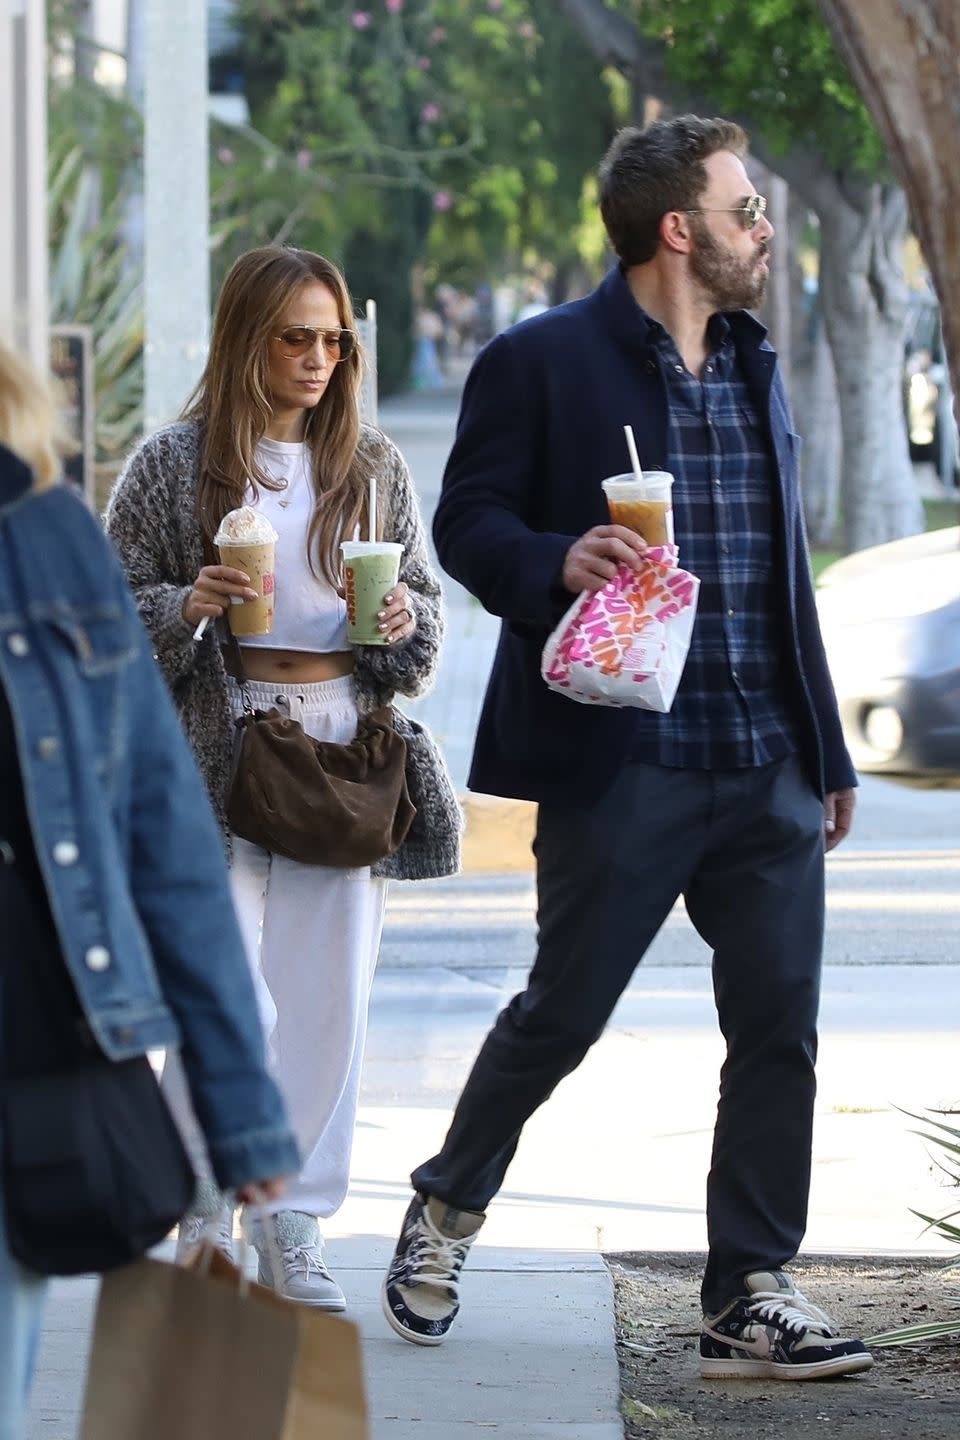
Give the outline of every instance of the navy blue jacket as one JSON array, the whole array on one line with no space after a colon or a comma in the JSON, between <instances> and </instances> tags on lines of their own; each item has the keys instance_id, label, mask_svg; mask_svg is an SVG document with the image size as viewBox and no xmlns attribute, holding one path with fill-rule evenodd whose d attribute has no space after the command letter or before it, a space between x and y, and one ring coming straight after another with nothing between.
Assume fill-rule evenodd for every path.
<instances>
[{"instance_id":1,"label":"navy blue jacket","mask_svg":"<svg viewBox=\"0 0 960 1440\"><path fill-rule=\"evenodd\" d=\"M563 561L573 541L595 525L609 522L600 480L629 469L623 426L631 423L644 466L668 469L666 393L652 349L649 324L616 267L590 296L544 313L497 336L477 357L465 387L456 440L449 459L434 523L435 542L443 567L504 622L478 728L469 785L475 791L538 801L586 801L610 785L629 756L641 712L580 704L547 688L539 672L544 641L573 598L560 584ZM727 315L743 372L766 424L778 478L776 566L780 582L781 636L791 704L807 772L818 794L855 785L819 631L798 488L799 447L777 362L763 326L745 311Z\"/></svg>"}]
</instances>

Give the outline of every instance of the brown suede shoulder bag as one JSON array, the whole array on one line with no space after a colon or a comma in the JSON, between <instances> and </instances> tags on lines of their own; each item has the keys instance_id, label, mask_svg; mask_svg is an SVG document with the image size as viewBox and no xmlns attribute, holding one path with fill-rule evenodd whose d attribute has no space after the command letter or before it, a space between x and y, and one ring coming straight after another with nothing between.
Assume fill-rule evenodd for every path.
<instances>
[{"instance_id":1,"label":"brown suede shoulder bag","mask_svg":"<svg viewBox=\"0 0 960 1440\"><path fill-rule=\"evenodd\" d=\"M416 813L409 797L405 774L407 752L406 741L395 731L392 713L387 707L360 717L356 737L347 744L319 741L307 735L300 723L276 709L257 711L250 700L239 646L232 634L230 639L245 711L236 721L238 747L227 813L229 827L239 836L269 851L304 864L346 868L369 866L395 853L406 837Z\"/></svg>"}]
</instances>

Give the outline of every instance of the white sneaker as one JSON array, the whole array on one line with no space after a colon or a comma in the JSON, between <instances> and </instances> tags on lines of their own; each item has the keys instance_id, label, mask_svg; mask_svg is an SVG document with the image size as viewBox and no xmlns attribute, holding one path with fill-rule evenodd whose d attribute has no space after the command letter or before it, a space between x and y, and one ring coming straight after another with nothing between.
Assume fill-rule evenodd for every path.
<instances>
[{"instance_id":1,"label":"white sneaker","mask_svg":"<svg viewBox=\"0 0 960 1440\"><path fill-rule=\"evenodd\" d=\"M258 1279L260 1284L273 1290L292 1301L330 1312L343 1312L346 1308L345 1297L340 1287L328 1270L323 1260L322 1244L319 1239L315 1242L280 1247L280 1257L283 1269L281 1284L275 1284L269 1252L258 1247L259 1262Z\"/></svg>"},{"instance_id":2,"label":"white sneaker","mask_svg":"<svg viewBox=\"0 0 960 1440\"><path fill-rule=\"evenodd\" d=\"M181 1220L178 1231L175 1258L177 1264L185 1264L199 1247L204 1237L209 1237L219 1252L232 1263L236 1263L233 1236L234 1212L230 1206L224 1205L216 1217L189 1214Z\"/></svg>"}]
</instances>

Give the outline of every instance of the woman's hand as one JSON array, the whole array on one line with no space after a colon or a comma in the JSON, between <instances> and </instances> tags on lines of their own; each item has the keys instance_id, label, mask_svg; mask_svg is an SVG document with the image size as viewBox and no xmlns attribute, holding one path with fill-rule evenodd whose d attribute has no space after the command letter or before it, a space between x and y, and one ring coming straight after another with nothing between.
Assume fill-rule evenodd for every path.
<instances>
[{"instance_id":1,"label":"woman's hand","mask_svg":"<svg viewBox=\"0 0 960 1440\"><path fill-rule=\"evenodd\" d=\"M240 1204L251 1205L261 1205L279 1200L283 1195L287 1182L287 1177L283 1177L252 1182L246 1185L242 1185L236 1188L235 1193L237 1199Z\"/></svg>"},{"instance_id":2,"label":"woman's hand","mask_svg":"<svg viewBox=\"0 0 960 1440\"><path fill-rule=\"evenodd\" d=\"M394 643L413 634L416 628L416 621L411 594L406 584L401 581L384 597L384 609L378 612L378 629L386 635L389 643Z\"/></svg>"},{"instance_id":3,"label":"woman's hand","mask_svg":"<svg viewBox=\"0 0 960 1440\"><path fill-rule=\"evenodd\" d=\"M203 566L182 608L183 617L188 626L195 627L203 617L217 618L225 612L233 595L249 600L258 599L258 592L251 588L249 576L237 569L221 565Z\"/></svg>"}]
</instances>

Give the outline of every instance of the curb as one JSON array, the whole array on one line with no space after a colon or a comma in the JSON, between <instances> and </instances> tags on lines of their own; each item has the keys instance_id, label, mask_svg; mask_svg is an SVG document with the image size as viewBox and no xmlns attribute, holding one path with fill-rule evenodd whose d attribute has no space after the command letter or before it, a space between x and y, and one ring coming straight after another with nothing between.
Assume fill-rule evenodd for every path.
<instances>
[{"instance_id":1,"label":"curb","mask_svg":"<svg viewBox=\"0 0 960 1440\"><path fill-rule=\"evenodd\" d=\"M459 797L465 819L465 831L463 839L462 868L464 874L494 874L532 872L534 868L532 848L537 812L536 803L467 792Z\"/></svg>"}]
</instances>

